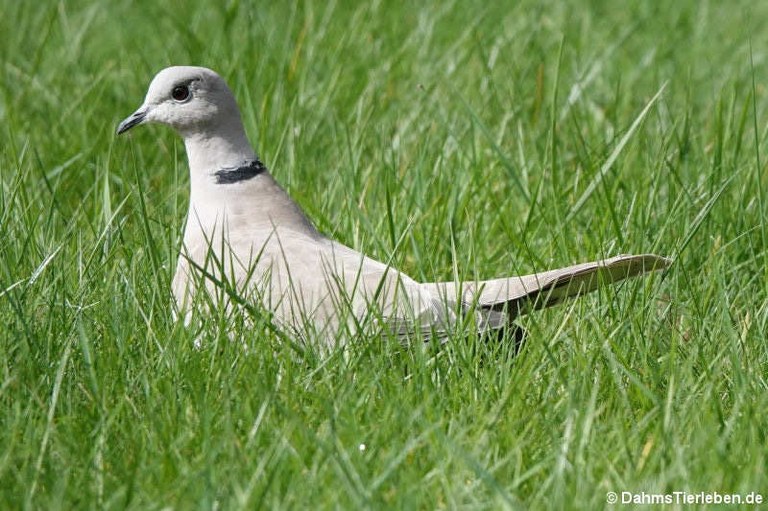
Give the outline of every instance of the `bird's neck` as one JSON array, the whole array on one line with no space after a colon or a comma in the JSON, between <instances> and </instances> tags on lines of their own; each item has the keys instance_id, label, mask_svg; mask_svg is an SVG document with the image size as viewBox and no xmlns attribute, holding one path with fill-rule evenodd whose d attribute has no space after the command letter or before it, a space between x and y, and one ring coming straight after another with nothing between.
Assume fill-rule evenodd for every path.
<instances>
[{"instance_id":1,"label":"bird's neck","mask_svg":"<svg viewBox=\"0 0 768 511\"><path fill-rule=\"evenodd\" d=\"M273 228L288 229L314 236L318 233L299 207L271 176L264 165L260 162L246 137L241 124L228 130L216 130L214 134L183 134L189 162L191 188L188 230L215 231L217 223L223 220L235 221L240 225L254 225L261 222L268 226L270 233Z\"/></svg>"},{"instance_id":2,"label":"bird's neck","mask_svg":"<svg viewBox=\"0 0 768 511\"><path fill-rule=\"evenodd\" d=\"M215 173L223 168L235 168L257 159L256 155L247 138L241 124L237 124L218 130L213 133L202 133L188 134L184 138L189 164L191 180L194 188L196 184L203 185L215 178Z\"/></svg>"}]
</instances>

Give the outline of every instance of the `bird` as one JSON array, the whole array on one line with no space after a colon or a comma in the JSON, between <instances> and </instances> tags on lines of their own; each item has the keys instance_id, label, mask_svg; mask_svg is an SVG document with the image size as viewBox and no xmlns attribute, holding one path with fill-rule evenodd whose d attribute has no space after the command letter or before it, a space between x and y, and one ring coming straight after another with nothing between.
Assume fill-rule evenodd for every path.
<instances>
[{"instance_id":1,"label":"bird","mask_svg":"<svg viewBox=\"0 0 768 511\"><path fill-rule=\"evenodd\" d=\"M209 68L190 66L172 66L159 71L151 81L142 105L116 127L118 136L141 124L155 123L172 127L183 139L189 166L190 194L183 239L171 288L177 317L187 322L213 304L233 308L241 306L264 312L279 333L330 347L346 343L349 338L367 332L378 332L408 343L412 339L445 341L457 325L470 325L478 334L514 332L519 343L519 316L595 290L600 286L668 267L672 260L655 254L623 255L533 274L467 282L418 282L390 264L379 261L322 234L261 161L247 137L235 96L223 78Z\"/></svg>"}]
</instances>

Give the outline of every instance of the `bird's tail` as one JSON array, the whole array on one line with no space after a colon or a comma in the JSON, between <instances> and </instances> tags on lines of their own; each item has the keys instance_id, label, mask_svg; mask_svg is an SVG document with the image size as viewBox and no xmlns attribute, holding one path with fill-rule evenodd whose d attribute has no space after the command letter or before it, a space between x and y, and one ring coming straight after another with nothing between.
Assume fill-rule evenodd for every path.
<instances>
[{"instance_id":1,"label":"bird's tail","mask_svg":"<svg viewBox=\"0 0 768 511\"><path fill-rule=\"evenodd\" d=\"M532 310L548 307L561 302L567 298L579 296L592 291L604 284L609 284L646 273L667 268L671 263L671 259L651 254L641 255L620 255L609 259L579 264L558 269L527 275L472 282L444 282L423 284L425 290L438 297L459 298L464 302L476 304L478 308L498 311L505 310L511 319Z\"/></svg>"}]
</instances>

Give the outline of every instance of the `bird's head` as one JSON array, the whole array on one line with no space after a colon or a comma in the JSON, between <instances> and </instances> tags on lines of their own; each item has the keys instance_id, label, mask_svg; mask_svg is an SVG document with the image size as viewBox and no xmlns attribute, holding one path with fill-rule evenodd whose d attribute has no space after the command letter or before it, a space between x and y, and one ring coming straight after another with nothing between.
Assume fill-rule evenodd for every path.
<instances>
[{"instance_id":1,"label":"bird's head","mask_svg":"<svg viewBox=\"0 0 768 511\"><path fill-rule=\"evenodd\" d=\"M195 134L216 131L235 121L240 124L240 115L233 94L223 79L215 72L207 68L187 66L174 66L162 70L154 78L149 86L144 102L136 111L120 123L117 129L117 134L121 134L137 125L145 123L157 123L171 126L184 137Z\"/></svg>"}]
</instances>

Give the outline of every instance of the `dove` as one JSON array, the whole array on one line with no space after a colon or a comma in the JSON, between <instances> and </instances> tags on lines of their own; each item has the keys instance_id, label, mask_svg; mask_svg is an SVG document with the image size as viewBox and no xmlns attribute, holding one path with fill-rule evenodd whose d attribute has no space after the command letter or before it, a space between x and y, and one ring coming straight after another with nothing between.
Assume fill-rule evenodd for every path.
<instances>
[{"instance_id":1,"label":"dove","mask_svg":"<svg viewBox=\"0 0 768 511\"><path fill-rule=\"evenodd\" d=\"M170 126L183 138L189 165L190 196L182 243L172 287L178 316L187 321L213 304L234 307L248 303L267 313L279 331L333 346L349 336L371 328L399 339L445 340L460 321L482 333L515 330L518 316L590 292L603 285L668 267L671 260L653 254L623 255L534 274L481 281L420 283L393 267L323 235L268 171L249 142L233 92L217 73L204 67L176 66L161 70L151 81L142 106L118 125L118 136L140 124L155 123ZM208 301L199 299L203 292Z\"/></svg>"}]
</instances>

